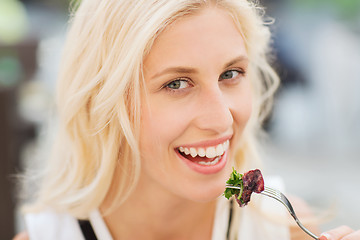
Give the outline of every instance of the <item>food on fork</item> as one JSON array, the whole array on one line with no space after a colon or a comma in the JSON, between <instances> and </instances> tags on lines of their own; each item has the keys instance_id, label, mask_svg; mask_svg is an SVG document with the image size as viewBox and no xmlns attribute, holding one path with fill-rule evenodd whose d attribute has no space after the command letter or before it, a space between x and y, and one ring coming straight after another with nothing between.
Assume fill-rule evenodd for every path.
<instances>
[{"instance_id":1,"label":"food on fork","mask_svg":"<svg viewBox=\"0 0 360 240\"><path fill-rule=\"evenodd\" d=\"M230 177L226 183L236 187L240 187L240 189L226 188L224 192L224 196L228 199L234 195L236 200L240 207L247 205L250 200L252 192L261 193L264 189L264 182L262 174L259 169L251 170L243 174L238 173L234 168L233 171L230 176Z\"/></svg>"}]
</instances>

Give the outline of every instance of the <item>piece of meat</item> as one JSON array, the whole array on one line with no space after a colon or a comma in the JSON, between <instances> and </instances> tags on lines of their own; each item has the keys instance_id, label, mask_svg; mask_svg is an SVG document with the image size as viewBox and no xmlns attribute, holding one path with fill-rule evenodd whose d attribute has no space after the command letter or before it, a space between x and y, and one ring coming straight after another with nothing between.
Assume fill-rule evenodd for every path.
<instances>
[{"instance_id":1,"label":"piece of meat","mask_svg":"<svg viewBox=\"0 0 360 240\"><path fill-rule=\"evenodd\" d=\"M264 189L264 182L263 177L260 170L259 169L255 169L245 173L244 174L242 178L243 180L243 185L244 187L242 195L240 199L238 199L238 195L235 195L238 203L240 207L246 206L249 201L250 201L251 195L254 192L259 193L263 191Z\"/></svg>"}]
</instances>

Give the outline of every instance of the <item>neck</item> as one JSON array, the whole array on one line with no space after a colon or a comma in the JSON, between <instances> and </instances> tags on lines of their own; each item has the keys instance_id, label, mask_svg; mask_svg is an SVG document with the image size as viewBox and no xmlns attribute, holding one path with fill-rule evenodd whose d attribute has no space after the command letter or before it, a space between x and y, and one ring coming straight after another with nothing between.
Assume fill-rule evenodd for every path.
<instances>
[{"instance_id":1,"label":"neck","mask_svg":"<svg viewBox=\"0 0 360 240\"><path fill-rule=\"evenodd\" d=\"M211 239L212 228L215 211L216 202L199 203L183 199L157 186L153 186L140 180L135 190L123 204L110 214L105 217L105 221L114 239L200 239ZM102 212L106 211L106 207L104 204L100 207Z\"/></svg>"}]
</instances>

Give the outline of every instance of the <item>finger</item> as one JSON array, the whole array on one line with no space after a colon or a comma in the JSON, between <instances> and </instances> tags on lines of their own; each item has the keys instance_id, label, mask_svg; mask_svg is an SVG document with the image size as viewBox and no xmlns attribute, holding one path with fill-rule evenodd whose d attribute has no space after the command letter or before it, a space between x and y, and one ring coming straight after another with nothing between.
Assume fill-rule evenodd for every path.
<instances>
[{"instance_id":1,"label":"finger","mask_svg":"<svg viewBox=\"0 0 360 240\"><path fill-rule=\"evenodd\" d=\"M28 236L27 232L22 232L18 234L12 239L15 240L29 240L29 236Z\"/></svg>"},{"instance_id":2,"label":"finger","mask_svg":"<svg viewBox=\"0 0 360 240\"><path fill-rule=\"evenodd\" d=\"M338 240L354 232L350 227L346 226L342 226L337 228L326 232L322 234L320 239L323 240Z\"/></svg>"},{"instance_id":3,"label":"finger","mask_svg":"<svg viewBox=\"0 0 360 240\"><path fill-rule=\"evenodd\" d=\"M348 235L347 235L341 239L344 240L360 240L360 230L353 232Z\"/></svg>"}]
</instances>

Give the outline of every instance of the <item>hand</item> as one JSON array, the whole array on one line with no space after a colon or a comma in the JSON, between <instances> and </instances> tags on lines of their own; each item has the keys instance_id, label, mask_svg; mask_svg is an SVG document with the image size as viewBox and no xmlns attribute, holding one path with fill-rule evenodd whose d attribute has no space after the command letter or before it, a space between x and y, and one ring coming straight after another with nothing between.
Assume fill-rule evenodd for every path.
<instances>
[{"instance_id":1,"label":"hand","mask_svg":"<svg viewBox=\"0 0 360 240\"><path fill-rule=\"evenodd\" d=\"M23 232L18 234L12 239L15 240L29 240L29 236L28 236L27 232Z\"/></svg>"},{"instance_id":2,"label":"hand","mask_svg":"<svg viewBox=\"0 0 360 240\"><path fill-rule=\"evenodd\" d=\"M347 226L342 226L337 228L326 232L322 234L321 233L320 240L360 240L360 230L355 231L350 228Z\"/></svg>"}]
</instances>

